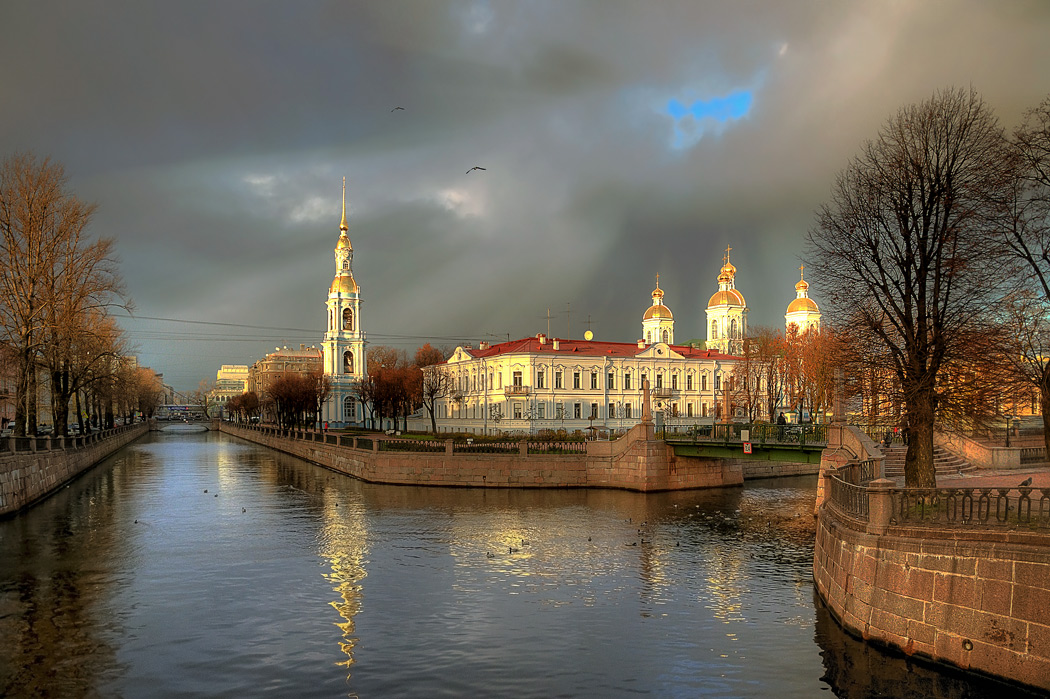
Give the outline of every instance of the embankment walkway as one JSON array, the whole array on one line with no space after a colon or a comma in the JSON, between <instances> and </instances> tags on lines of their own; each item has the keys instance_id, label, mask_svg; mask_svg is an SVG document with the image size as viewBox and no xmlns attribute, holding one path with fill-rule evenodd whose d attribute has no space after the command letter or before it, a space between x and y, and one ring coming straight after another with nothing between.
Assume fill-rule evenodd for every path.
<instances>
[{"instance_id":1,"label":"embankment walkway","mask_svg":"<svg viewBox=\"0 0 1050 699\"><path fill-rule=\"evenodd\" d=\"M1050 473L1047 469L987 471L940 479L936 489L907 488L881 476L882 456L874 444L842 426L843 433L830 435L818 489L817 528L812 572L818 592L842 627L866 640L918 656L1050 691Z\"/></svg>"}]
</instances>

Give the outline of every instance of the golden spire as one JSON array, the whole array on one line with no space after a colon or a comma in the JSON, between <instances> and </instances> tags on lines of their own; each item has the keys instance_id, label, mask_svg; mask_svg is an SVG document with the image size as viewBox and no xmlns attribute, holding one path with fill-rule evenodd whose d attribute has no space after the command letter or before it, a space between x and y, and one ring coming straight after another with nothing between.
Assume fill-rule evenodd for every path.
<instances>
[{"instance_id":1,"label":"golden spire","mask_svg":"<svg viewBox=\"0 0 1050 699\"><path fill-rule=\"evenodd\" d=\"M342 206L342 217L340 225L340 231L346 232L348 229L346 218L345 193L345 175L343 178Z\"/></svg>"}]
</instances>

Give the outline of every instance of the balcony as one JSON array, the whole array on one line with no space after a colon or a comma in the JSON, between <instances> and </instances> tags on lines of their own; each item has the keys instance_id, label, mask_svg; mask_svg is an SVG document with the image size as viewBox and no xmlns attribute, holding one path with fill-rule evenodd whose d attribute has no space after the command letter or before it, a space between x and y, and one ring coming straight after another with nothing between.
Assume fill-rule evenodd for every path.
<instances>
[{"instance_id":1,"label":"balcony","mask_svg":"<svg viewBox=\"0 0 1050 699\"><path fill-rule=\"evenodd\" d=\"M653 398L667 399L671 398L673 394L673 389L665 387L660 387L652 389L651 393Z\"/></svg>"},{"instance_id":2,"label":"balcony","mask_svg":"<svg viewBox=\"0 0 1050 699\"><path fill-rule=\"evenodd\" d=\"M520 385L512 385L504 387L505 396L510 397L528 396L532 387Z\"/></svg>"}]
</instances>

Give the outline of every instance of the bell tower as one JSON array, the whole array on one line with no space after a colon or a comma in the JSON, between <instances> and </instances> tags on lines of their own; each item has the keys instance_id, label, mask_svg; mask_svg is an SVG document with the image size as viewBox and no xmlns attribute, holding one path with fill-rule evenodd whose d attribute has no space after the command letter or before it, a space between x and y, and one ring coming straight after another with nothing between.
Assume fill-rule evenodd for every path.
<instances>
[{"instance_id":1,"label":"bell tower","mask_svg":"<svg viewBox=\"0 0 1050 699\"><path fill-rule=\"evenodd\" d=\"M364 422L364 411L353 388L366 375L365 335L362 330L361 313L362 300L359 287L352 273L353 250L348 234L344 176L343 180L342 211L339 237L334 250L335 272L326 303L327 315L327 328L322 345L324 372L331 380L331 392L324 408L322 419L332 427Z\"/></svg>"}]
</instances>

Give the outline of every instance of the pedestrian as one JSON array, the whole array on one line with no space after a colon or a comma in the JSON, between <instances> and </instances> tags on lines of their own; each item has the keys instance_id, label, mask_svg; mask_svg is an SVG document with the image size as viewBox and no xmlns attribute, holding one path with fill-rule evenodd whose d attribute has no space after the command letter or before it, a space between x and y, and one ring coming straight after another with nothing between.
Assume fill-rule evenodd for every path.
<instances>
[{"instance_id":1,"label":"pedestrian","mask_svg":"<svg viewBox=\"0 0 1050 699\"><path fill-rule=\"evenodd\" d=\"M326 432L328 431L328 422L326 421L324 421L323 426L323 431Z\"/></svg>"},{"instance_id":2,"label":"pedestrian","mask_svg":"<svg viewBox=\"0 0 1050 699\"><path fill-rule=\"evenodd\" d=\"M780 412L777 419L777 424L780 425L784 425L786 424L786 420L784 415L783 412Z\"/></svg>"}]
</instances>

